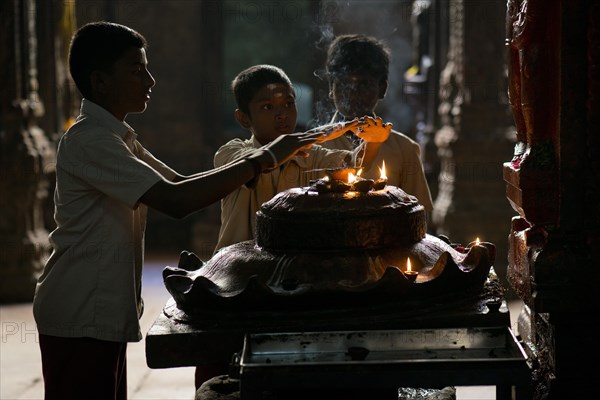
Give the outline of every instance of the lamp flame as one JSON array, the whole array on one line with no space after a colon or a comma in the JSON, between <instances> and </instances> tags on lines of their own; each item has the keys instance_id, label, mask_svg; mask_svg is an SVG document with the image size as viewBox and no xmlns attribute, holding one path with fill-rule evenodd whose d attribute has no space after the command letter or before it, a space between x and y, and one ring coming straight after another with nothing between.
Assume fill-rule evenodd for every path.
<instances>
[{"instance_id":1,"label":"lamp flame","mask_svg":"<svg viewBox=\"0 0 600 400\"><path fill-rule=\"evenodd\" d=\"M411 262L409 257L407 257L407 264L406 271L408 272L412 271L412 267Z\"/></svg>"},{"instance_id":2,"label":"lamp flame","mask_svg":"<svg viewBox=\"0 0 600 400\"><path fill-rule=\"evenodd\" d=\"M475 245L479 245L480 244L480 240L479 237L477 237L475 243Z\"/></svg>"},{"instance_id":3,"label":"lamp flame","mask_svg":"<svg viewBox=\"0 0 600 400\"><path fill-rule=\"evenodd\" d=\"M350 184L354 183L357 179L355 175L351 172L349 172L348 175L348 182L346 183Z\"/></svg>"},{"instance_id":4,"label":"lamp flame","mask_svg":"<svg viewBox=\"0 0 600 400\"><path fill-rule=\"evenodd\" d=\"M386 173L385 162L384 160L382 163L382 167L379 168L380 172L380 179L387 179Z\"/></svg>"}]
</instances>

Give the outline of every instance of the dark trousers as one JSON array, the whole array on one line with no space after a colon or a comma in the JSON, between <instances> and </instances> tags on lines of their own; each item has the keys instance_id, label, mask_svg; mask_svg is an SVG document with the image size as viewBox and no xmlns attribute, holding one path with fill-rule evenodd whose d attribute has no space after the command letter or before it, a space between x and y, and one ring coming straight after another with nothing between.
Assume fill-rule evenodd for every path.
<instances>
[{"instance_id":1,"label":"dark trousers","mask_svg":"<svg viewBox=\"0 0 600 400\"><path fill-rule=\"evenodd\" d=\"M105 341L89 338L66 338L39 334L39 341L41 353L45 393L45 400L127 400L126 355L127 343Z\"/></svg>"}]
</instances>

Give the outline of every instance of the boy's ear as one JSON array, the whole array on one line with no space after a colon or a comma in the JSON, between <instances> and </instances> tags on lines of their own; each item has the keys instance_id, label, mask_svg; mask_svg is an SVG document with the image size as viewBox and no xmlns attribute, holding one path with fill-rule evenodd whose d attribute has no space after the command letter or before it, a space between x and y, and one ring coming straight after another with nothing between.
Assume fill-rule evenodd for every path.
<instances>
[{"instance_id":1,"label":"boy's ear","mask_svg":"<svg viewBox=\"0 0 600 400\"><path fill-rule=\"evenodd\" d=\"M90 75L90 79L92 91L95 92L104 93L106 89L107 81L107 77L106 73L103 72L98 70L94 70Z\"/></svg>"},{"instance_id":2,"label":"boy's ear","mask_svg":"<svg viewBox=\"0 0 600 400\"><path fill-rule=\"evenodd\" d=\"M386 80L381 80L379 83L379 99L383 99L384 98L387 91L388 85L388 81Z\"/></svg>"},{"instance_id":3,"label":"boy's ear","mask_svg":"<svg viewBox=\"0 0 600 400\"><path fill-rule=\"evenodd\" d=\"M235 118L239 124L239 125L245 129L250 129L251 127L251 121L249 115L244 112L238 109L236 109L234 114Z\"/></svg>"}]
</instances>

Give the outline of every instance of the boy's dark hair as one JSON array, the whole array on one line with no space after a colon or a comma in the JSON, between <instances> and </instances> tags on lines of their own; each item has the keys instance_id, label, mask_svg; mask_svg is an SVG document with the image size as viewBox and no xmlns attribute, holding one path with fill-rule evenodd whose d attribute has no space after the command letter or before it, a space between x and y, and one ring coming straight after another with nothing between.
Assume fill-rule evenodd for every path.
<instances>
[{"instance_id":1,"label":"boy's dark hair","mask_svg":"<svg viewBox=\"0 0 600 400\"><path fill-rule=\"evenodd\" d=\"M147 47L146 39L141 34L126 26L109 22L102 21L89 23L78 29L71 42L69 52L69 67L71 75L78 89L83 97L90 99L92 95L90 76L93 71L100 70L109 73L117 60L133 47L141 49Z\"/></svg>"},{"instance_id":2,"label":"boy's dark hair","mask_svg":"<svg viewBox=\"0 0 600 400\"><path fill-rule=\"evenodd\" d=\"M379 80L387 80L388 76L390 57L390 50L383 42L373 37L359 34L349 34L338 36L332 41L328 49L326 63L326 69L328 80L350 73L366 74Z\"/></svg>"},{"instance_id":3,"label":"boy's dark hair","mask_svg":"<svg viewBox=\"0 0 600 400\"><path fill-rule=\"evenodd\" d=\"M293 89L292 83L288 76L282 69L272 65L263 64L250 67L240 72L233 80L231 86L238 109L249 115L249 103L259 90L268 84L279 83L287 85Z\"/></svg>"}]
</instances>

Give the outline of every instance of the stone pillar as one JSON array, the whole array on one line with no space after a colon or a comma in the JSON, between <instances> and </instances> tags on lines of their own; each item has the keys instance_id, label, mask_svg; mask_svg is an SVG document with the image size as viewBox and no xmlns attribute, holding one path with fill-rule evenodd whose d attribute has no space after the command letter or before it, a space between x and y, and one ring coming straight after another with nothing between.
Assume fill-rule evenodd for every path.
<instances>
[{"instance_id":1,"label":"stone pillar","mask_svg":"<svg viewBox=\"0 0 600 400\"><path fill-rule=\"evenodd\" d=\"M2 93L0 107L0 166L1 170L0 189L0 302L32 301L37 278L49 254L48 232L45 228L43 200L47 197L49 182L46 175L54 170L54 150L47 138L35 121L45 113L38 91L38 71L36 25L36 2L32 0L1 2L0 11L1 35L0 58L3 68L1 87Z\"/></svg>"},{"instance_id":2,"label":"stone pillar","mask_svg":"<svg viewBox=\"0 0 600 400\"><path fill-rule=\"evenodd\" d=\"M494 243L498 249L495 268L501 279L505 279L507 251L506 238L510 229L510 218L514 214L505 198L505 190L502 180L502 164L507 154L511 154L514 143L507 133L511 124L506 97L504 34L505 1L497 0L490 1L452 0L449 4L449 41L447 62L440 75L440 105L438 109L441 127L437 131L434 138L440 160L440 172L438 180L438 192L434 202L432 221L437 233L447 235L453 242L468 243L477 238Z\"/></svg>"},{"instance_id":3,"label":"stone pillar","mask_svg":"<svg viewBox=\"0 0 600 400\"><path fill-rule=\"evenodd\" d=\"M581 368L585 363L600 357L596 329L600 301L597 295L600 278L600 261L598 255L600 240L600 137L600 1L514 0L508 2L507 31L509 54L509 93L519 141L512 159L504 164L504 176L507 186L507 196L518 216L513 219L510 240L508 277L510 283L525 305L519 319L518 332L531 359L536 399L585 398L597 390L596 368Z\"/></svg>"}]
</instances>

